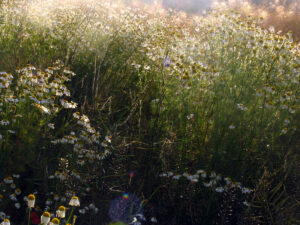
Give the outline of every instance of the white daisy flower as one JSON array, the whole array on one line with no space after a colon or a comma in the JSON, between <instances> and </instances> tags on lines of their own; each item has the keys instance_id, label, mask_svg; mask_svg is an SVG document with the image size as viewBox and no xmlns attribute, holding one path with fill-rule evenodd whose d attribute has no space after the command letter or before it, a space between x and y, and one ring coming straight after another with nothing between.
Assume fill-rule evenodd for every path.
<instances>
[{"instance_id":1,"label":"white daisy flower","mask_svg":"<svg viewBox=\"0 0 300 225\"><path fill-rule=\"evenodd\" d=\"M80 206L80 202L78 197L74 196L73 196L70 201L69 204L71 206Z\"/></svg>"}]
</instances>

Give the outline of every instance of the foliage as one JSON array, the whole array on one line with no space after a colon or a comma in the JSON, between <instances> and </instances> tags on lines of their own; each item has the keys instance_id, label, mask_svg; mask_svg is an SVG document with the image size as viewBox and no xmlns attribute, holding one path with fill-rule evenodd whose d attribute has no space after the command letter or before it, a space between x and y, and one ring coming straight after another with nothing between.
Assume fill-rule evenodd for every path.
<instances>
[{"instance_id":1,"label":"foliage","mask_svg":"<svg viewBox=\"0 0 300 225\"><path fill-rule=\"evenodd\" d=\"M157 217L158 224L295 224L299 218L299 196L294 187L299 184L296 177L298 166L292 159L299 157L299 121L300 45L292 40L292 33L283 34L262 27L262 20L242 16L234 11L214 11L204 16L194 15L188 17L184 14L150 6L131 8L120 3L110 3L106 1L24 1L4 1L1 6L0 52L1 82L0 122L1 126L0 178L5 178L1 184L0 206L20 224L24 215L16 205L24 195L36 191L38 202L37 212L52 211L74 195L80 196L82 205L74 214L86 214L76 220L77 224L94 223L123 222L130 224L155 223ZM136 196L133 205L129 204L130 196ZM15 193L18 186L22 190L20 194Z\"/></svg>"}]
</instances>

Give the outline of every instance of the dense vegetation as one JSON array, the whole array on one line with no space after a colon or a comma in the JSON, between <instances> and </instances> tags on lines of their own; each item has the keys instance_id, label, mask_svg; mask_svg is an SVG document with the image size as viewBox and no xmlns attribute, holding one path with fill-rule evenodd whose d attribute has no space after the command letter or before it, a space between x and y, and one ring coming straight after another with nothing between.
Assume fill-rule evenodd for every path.
<instances>
[{"instance_id":1,"label":"dense vegetation","mask_svg":"<svg viewBox=\"0 0 300 225\"><path fill-rule=\"evenodd\" d=\"M161 2L163 6L168 7L179 10L183 10L187 13L203 13L201 12L217 8L223 9L226 8L233 9L245 16L250 15L257 17L263 16L264 20L261 26L267 28L270 26L274 26L277 31L281 30L283 33L287 33L289 30L293 30L293 36L294 40L299 41L300 35L300 29L298 25L297 25L300 20L300 4L298 0L223 0L185 0L184 2L180 0L158 0L158 2ZM157 0L141 0L147 2L157 2Z\"/></svg>"},{"instance_id":2,"label":"dense vegetation","mask_svg":"<svg viewBox=\"0 0 300 225\"><path fill-rule=\"evenodd\" d=\"M204 16L197 15L187 16L183 13L165 10L155 4L133 9L119 2L62 0L1 1L0 20L0 142L0 216L3 220L9 218L12 224L26 224L29 213L34 212L44 220L51 216L53 225L60 222L53 217L61 217L60 224L169 224L300 224L299 145L300 135L299 131L300 117L299 111L300 45L293 41L292 33L281 34L273 28L263 29L263 20L228 10L211 11ZM10 225L7 219L2 225ZM66 219L61 211L66 211Z\"/></svg>"}]
</instances>

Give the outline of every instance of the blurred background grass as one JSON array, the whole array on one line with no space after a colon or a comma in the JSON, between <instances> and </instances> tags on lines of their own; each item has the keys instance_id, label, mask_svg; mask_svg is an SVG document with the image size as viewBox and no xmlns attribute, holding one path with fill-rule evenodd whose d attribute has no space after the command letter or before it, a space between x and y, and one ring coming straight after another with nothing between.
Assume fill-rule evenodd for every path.
<instances>
[{"instance_id":1,"label":"blurred background grass","mask_svg":"<svg viewBox=\"0 0 300 225\"><path fill-rule=\"evenodd\" d=\"M250 15L264 18L264 27L274 26L277 31L281 30L283 33L287 33L289 30L293 31L293 36L296 42L300 40L300 29L298 23L300 20L300 4L298 0L231 0L227 0L223 1L219 0L188 0L184 1L178 0L140 0L149 4L155 3L160 4L166 8L170 8L178 10L182 10L189 14L202 13L216 8L221 9L228 8L233 9L246 16ZM132 1L128 0L127 2L139 2L132 0Z\"/></svg>"}]
</instances>

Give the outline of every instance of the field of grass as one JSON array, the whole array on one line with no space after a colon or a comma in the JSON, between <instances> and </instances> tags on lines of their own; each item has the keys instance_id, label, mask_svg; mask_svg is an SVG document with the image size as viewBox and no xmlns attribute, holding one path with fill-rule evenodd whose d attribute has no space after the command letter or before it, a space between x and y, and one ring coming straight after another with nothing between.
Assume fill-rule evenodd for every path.
<instances>
[{"instance_id":1,"label":"field of grass","mask_svg":"<svg viewBox=\"0 0 300 225\"><path fill-rule=\"evenodd\" d=\"M184 13L165 9L156 4L131 7L119 1L91 0L3 0L0 5L0 218L4 225L49 223L53 225L60 224L135 224L208 225L212 224L279 225L300 224L300 185L299 164L300 134L300 101L300 44L293 40L293 33L278 32L272 27L264 29L266 21L227 9L212 10L204 15L197 14L188 16Z\"/></svg>"}]
</instances>

